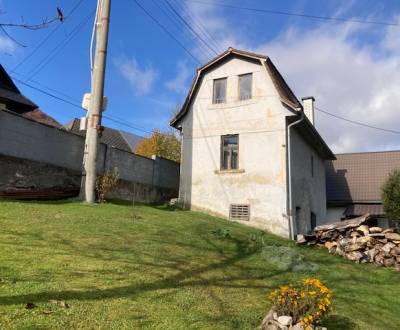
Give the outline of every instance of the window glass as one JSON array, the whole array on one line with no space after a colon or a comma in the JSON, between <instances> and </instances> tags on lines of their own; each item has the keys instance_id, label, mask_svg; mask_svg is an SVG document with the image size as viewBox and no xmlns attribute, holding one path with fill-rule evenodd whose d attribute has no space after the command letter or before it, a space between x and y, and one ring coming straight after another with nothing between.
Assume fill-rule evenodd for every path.
<instances>
[{"instance_id":1,"label":"window glass","mask_svg":"<svg viewBox=\"0 0 400 330\"><path fill-rule=\"evenodd\" d=\"M213 103L216 104L221 103L225 103L226 101L226 85L227 79L225 78L221 78L223 79L215 79L213 83Z\"/></svg>"},{"instance_id":2,"label":"window glass","mask_svg":"<svg viewBox=\"0 0 400 330\"><path fill-rule=\"evenodd\" d=\"M221 169L224 170L238 169L238 135L227 135L221 137Z\"/></svg>"},{"instance_id":3,"label":"window glass","mask_svg":"<svg viewBox=\"0 0 400 330\"><path fill-rule=\"evenodd\" d=\"M239 75L239 99L242 100L246 100L252 98L252 74L250 73L250 74Z\"/></svg>"}]
</instances>

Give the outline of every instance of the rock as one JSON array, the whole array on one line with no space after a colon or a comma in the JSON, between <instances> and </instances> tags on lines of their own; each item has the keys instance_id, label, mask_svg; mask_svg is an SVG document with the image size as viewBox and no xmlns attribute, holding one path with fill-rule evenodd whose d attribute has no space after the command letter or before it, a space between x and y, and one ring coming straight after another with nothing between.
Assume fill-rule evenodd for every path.
<instances>
[{"instance_id":1,"label":"rock","mask_svg":"<svg viewBox=\"0 0 400 330\"><path fill-rule=\"evenodd\" d=\"M395 246L395 248L394 246L390 252L391 254L395 256L398 255L400 256L400 248L399 246Z\"/></svg>"},{"instance_id":2,"label":"rock","mask_svg":"<svg viewBox=\"0 0 400 330\"><path fill-rule=\"evenodd\" d=\"M361 232L365 235L363 236L367 236L369 233L369 227L366 225L362 225L358 227L355 229L359 232Z\"/></svg>"},{"instance_id":3,"label":"rock","mask_svg":"<svg viewBox=\"0 0 400 330\"><path fill-rule=\"evenodd\" d=\"M303 326L299 323L295 324L294 326L292 326L291 330L304 330Z\"/></svg>"},{"instance_id":4,"label":"rock","mask_svg":"<svg viewBox=\"0 0 400 330\"><path fill-rule=\"evenodd\" d=\"M346 257L350 260L358 262L363 258L363 253L362 253L358 251L353 251L349 253L346 253Z\"/></svg>"},{"instance_id":5,"label":"rock","mask_svg":"<svg viewBox=\"0 0 400 330\"><path fill-rule=\"evenodd\" d=\"M400 241L400 234L396 233L385 233L385 238L389 240L396 241Z\"/></svg>"},{"instance_id":6,"label":"rock","mask_svg":"<svg viewBox=\"0 0 400 330\"><path fill-rule=\"evenodd\" d=\"M395 260L392 256L391 258L385 258L383 261L383 265L386 267L390 267L395 265Z\"/></svg>"},{"instance_id":7,"label":"rock","mask_svg":"<svg viewBox=\"0 0 400 330\"><path fill-rule=\"evenodd\" d=\"M272 314L274 320L278 320L278 314L275 312L273 312L273 316Z\"/></svg>"},{"instance_id":8,"label":"rock","mask_svg":"<svg viewBox=\"0 0 400 330\"><path fill-rule=\"evenodd\" d=\"M327 241L329 242L325 242L324 247L325 245L325 249L326 247L329 251L330 253L335 247L336 249L337 243L335 242L331 242Z\"/></svg>"},{"instance_id":9,"label":"rock","mask_svg":"<svg viewBox=\"0 0 400 330\"><path fill-rule=\"evenodd\" d=\"M356 243L363 245L367 244L368 242L372 240L373 239L369 236L365 236L357 238Z\"/></svg>"},{"instance_id":10,"label":"rock","mask_svg":"<svg viewBox=\"0 0 400 330\"><path fill-rule=\"evenodd\" d=\"M303 244L307 243L307 241L305 237L306 236L302 234L298 234L296 238L297 243L299 244Z\"/></svg>"},{"instance_id":11,"label":"rock","mask_svg":"<svg viewBox=\"0 0 400 330\"><path fill-rule=\"evenodd\" d=\"M382 231L383 234L390 233L395 233L396 231L396 229L394 228L388 228Z\"/></svg>"},{"instance_id":12,"label":"rock","mask_svg":"<svg viewBox=\"0 0 400 330\"><path fill-rule=\"evenodd\" d=\"M378 250L374 248L373 248L369 250L368 250L365 252L368 257L369 261L372 262L373 262L375 257L378 252Z\"/></svg>"},{"instance_id":13,"label":"rock","mask_svg":"<svg viewBox=\"0 0 400 330\"><path fill-rule=\"evenodd\" d=\"M292 322L292 317L290 316L279 316L277 321L282 325L285 326L291 326Z\"/></svg>"},{"instance_id":14,"label":"rock","mask_svg":"<svg viewBox=\"0 0 400 330\"><path fill-rule=\"evenodd\" d=\"M370 233L380 233L384 230L380 227L370 227L369 229Z\"/></svg>"},{"instance_id":15,"label":"rock","mask_svg":"<svg viewBox=\"0 0 400 330\"><path fill-rule=\"evenodd\" d=\"M395 269L400 272L400 263L396 263L398 264L395 264Z\"/></svg>"},{"instance_id":16,"label":"rock","mask_svg":"<svg viewBox=\"0 0 400 330\"><path fill-rule=\"evenodd\" d=\"M349 252L361 250L362 249L362 245L360 244L354 243L349 245L348 244L345 248L345 251Z\"/></svg>"},{"instance_id":17,"label":"rock","mask_svg":"<svg viewBox=\"0 0 400 330\"><path fill-rule=\"evenodd\" d=\"M389 242L387 243L383 246L381 250L387 254L389 254L392 248L394 248L396 245L393 243Z\"/></svg>"}]
</instances>

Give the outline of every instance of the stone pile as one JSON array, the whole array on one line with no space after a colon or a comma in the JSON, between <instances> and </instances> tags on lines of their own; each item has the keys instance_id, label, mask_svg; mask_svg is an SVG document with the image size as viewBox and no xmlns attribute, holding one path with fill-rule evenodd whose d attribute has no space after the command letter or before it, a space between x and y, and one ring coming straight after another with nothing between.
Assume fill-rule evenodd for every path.
<instances>
[{"instance_id":1,"label":"stone pile","mask_svg":"<svg viewBox=\"0 0 400 330\"><path fill-rule=\"evenodd\" d=\"M261 326L258 328L261 330L305 330L305 326L304 328L300 323L294 324L293 325L293 320L291 316L278 316L277 313L272 310L270 310L270 311L263 320ZM327 328L318 326L314 327L314 326L309 327L313 330L327 330Z\"/></svg>"},{"instance_id":2,"label":"stone pile","mask_svg":"<svg viewBox=\"0 0 400 330\"><path fill-rule=\"evenodd\" d=\"M323 246L328 249L330 253L340 255L350 260L360 263L374 263L381 266L390 267L394 267L400 271L400 235L395 228L382 229L384 228L371 225L374 219L368 214L361 217L353 219L316 227L313 234L309 235L297 235L297 242L300 244L314 245Z\"/></svg>"}]
</instances>

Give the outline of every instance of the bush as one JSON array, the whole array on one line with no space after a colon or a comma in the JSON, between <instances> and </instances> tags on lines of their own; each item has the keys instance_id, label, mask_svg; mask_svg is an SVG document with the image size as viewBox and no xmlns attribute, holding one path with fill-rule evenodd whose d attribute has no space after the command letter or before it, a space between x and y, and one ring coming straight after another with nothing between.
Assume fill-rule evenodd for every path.
<instances>
[{"instance_id":1,"label":"bush","mask_svg":"<svg viewBox=\"0 0 400 330\"><path fill-rule=\"evenodd\" d=\"M311 278L307 278L297 285L296 286L290 285L281 286L280 288L273 291L270 295L272 302L274 311L280 316L291 316L293 319L293 324L300 323L306 329L311 329L312 326L320 323L322 317L328 313L331 307L331 299L333 292L326 287L319 279Z\"/></svg>"},{"instance_id":2,"label":"bush","mask_svg":"<svg viewBox=\"0 0 400 330\"><path fill-rule=\"evenodd\" d=\"M389 176L385 182L382 188L382 200L384 211L387 217L391 220L395 221L400 222L400 170L396 170L391 174Z\"/></svg>"},{"instance_id":3,"label":"bush","mask_svg":"<svg viewBox=\"0 0 400 330\"><path fill-rule=\"evenodd\" d=\"M103 174L97 177L96 184L96 189L98 200L101 203L105 203L107 194L114 189L118 181L119 177L119 175L117 169L112 170L114 171L107 171Z\"/></svg>"}]
</instances>

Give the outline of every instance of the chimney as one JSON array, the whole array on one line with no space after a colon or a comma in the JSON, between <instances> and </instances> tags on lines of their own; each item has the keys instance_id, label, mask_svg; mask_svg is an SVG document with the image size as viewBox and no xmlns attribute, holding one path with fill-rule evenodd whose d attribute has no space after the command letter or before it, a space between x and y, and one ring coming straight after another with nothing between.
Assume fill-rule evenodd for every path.
<instances>
[{"instance_id":1,"label":"chimney","mask_svg":"<svg viewBox=\"0 0 400 330\"><path fill-rule=\"evenodd\" d=\"M303 97L302 99L303 103L304 113L313 125L314 125L314 105L315 99L313 96L309 96L307 97Z\"/></svg>"}]
</instances>

